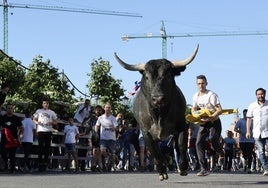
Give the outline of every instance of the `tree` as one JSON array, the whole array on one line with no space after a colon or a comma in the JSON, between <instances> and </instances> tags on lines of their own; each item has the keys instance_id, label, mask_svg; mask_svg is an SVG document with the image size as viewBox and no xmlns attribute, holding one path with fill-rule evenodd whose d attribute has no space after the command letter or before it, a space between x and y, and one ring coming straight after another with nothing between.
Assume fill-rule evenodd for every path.
<instances>
[{"instance_id":1,"label":"tree","mask_svg":"<svg viewBox=\"0 0 268 188\"><path fill-rule=\"evenodd\" d=\"M58 72L58 69L54 67L50 64L50 60L43 61L40 55L33 59L32 65L29 65L29 70L26 74L24 84L21 88L18 95L21 99L30 103L35 109L40 107L41 101L44 97L48 97L52 102L54 101L73 102L74 90L69 88L67 81L62 74Z\"/></svg>"},{"instance_id":2,"label":"tree","mask_svg":"<svg viewBox=\"0 0 268 188\"><path fill-rule=\"evenodd\" d=\"M90 95L93 97L97 97L99 100L101 104L110 103L115 111L117 113L124 108L124 104L122 102L122 96L124 96L124 90L121 86L122 80L116 79L111 75L110 71L112 67L111 66L109 62L104 60L100 57L98 60L94 60L91 64L91 74L87 74L90 78L89 82L87 85L88 89L89 87Z\"/></svg>"},{"instance_id":3,"label":"tree","mask_svg":"<svg viewBox=\"0 0 268 188\"><path fill-rule=\"evenodd\" d=\"M22 67L18 66L21 63L14 60L7 55L1 51L0 52L0 85L4 82L8 83L10 89L9 94L7 98L7 100L11 100L9 96L13 96L23 84L24 83L25 75L25 71Z\"/></svg>"}]
</instances>

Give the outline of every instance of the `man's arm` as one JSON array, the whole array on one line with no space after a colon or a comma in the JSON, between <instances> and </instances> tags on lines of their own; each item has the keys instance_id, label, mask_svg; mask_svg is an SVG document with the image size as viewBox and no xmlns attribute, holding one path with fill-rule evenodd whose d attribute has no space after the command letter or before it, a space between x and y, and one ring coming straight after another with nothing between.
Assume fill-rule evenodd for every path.
<instances>
[{"instance_id":1,"label":"man's arm","mask_svg":"<svg viewBox=\"0 0 268 188\"><path fill-rule=\"evenodd\" d=\"M215 111L209 118L210 121L214 121L218 119L220 114L221 114L222 110L221 104L217 104L216 106L215 104L215 108L216 110Z\"/></svg>"},{"instance_id":2,"label":"man's arm","mask_svg":"<svg viewBox=\"0 0 268 188\"><path fill-rule=\"evenodd\" d=\"M250 129L252 122L252 118L251 117L247 117L246 126L247 130L246 134L246 138L249 139L251 137L251 133Z\"/></svg>"}]
</instances>

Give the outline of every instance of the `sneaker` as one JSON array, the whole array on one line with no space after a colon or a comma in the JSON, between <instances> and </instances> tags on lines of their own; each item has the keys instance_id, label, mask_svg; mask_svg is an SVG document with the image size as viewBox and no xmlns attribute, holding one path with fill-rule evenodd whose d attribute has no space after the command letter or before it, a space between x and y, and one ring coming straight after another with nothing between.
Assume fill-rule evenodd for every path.
<instances>
[{"instance_id":1,"label":"sneaker","mask_svg":"<svg viewBox=\"0 0 268 188\"><path fill-rule=\"evenodd\" d=\"M197 176L205 176L209 175L209 172L204 170L201 170L198 174L197 172Z\"/></svg>"},{"instance_id":2,"label":"sneaker","mask_svg":"<svg viewBox=\"0 0 268 188\"><path fill-rule=\"evenodd\" d=\"M19 172L24 173L24 171L25 171L23 167L19 167L18 170Z\"/></svg>"},{"instance_id":3,"label":"sneaker","mask_svg":"<svg viewBox=\"0 0 268 188\"><path fill-rule=\"evenodd\" d=\"M92 166L91 169L92 172L96 172L96 168L97 170L96 166Z\"/></svg>"},{"instance_id":4,"label":"sneaker","mask_svg":"<svg viewBox=\"0 0 268 188\"><path fill-rule=\"evenodd\" d=\"M263 176L268 176L268 169L266 169L263 174Z\"/></svg>"},{"instance_id":5,"label":"sneaker","mask_svg":"<svg viewBox=\"0 0 268 188\"><path fill-rule=\"evenodd\" d=\"M98 172L102 173L103 171L101 167L97 167L96 170Z\"/></svg>"},{"instance_id":6,"label":"sneaker","mask_svg":"<svg viewBox=\"0 0 268 188\"><path fill-rule=\"evenodd\" d=\"M188 172L187 171L183 171L179 170L179 174L182 176L187 176L188 174Z\"/></svg>"}]
</instances>

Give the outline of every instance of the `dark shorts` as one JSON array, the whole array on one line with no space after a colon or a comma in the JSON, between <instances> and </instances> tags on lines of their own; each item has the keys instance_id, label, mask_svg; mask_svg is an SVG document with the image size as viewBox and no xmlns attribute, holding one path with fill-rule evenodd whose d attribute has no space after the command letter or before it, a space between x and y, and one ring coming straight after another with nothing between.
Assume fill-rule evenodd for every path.
<instances>
[{"instance_id":1,"label":"dark shorts","mask_svg":"<svg viewBox=\"0 0 268 188\"><path fill-rule=\"evenodd\" d=\"M110 153L115 154L116 145L116 141L112 140L100 140L100 149L107 149Z\"/></svg>"},{"instance_id":2,"label":"dark shorts","mask_svg":"<svg viewBox=\"0 0 268 188\"><path fill-rule=\"evenodd\" d=\"M65 152L77 151L76 150L76 144L74 143L66 143L65 146Z\"/></svg>"}]
</instances>

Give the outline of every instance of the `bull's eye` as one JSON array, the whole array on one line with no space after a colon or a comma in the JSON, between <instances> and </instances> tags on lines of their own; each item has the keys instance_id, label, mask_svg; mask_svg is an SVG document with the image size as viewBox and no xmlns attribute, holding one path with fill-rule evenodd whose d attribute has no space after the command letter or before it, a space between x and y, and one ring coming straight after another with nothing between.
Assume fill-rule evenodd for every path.
<instances>
[{"instance_id":1,"label":"bull's eye","mask_svg":"<svg viewBox=\"0 0 268 188\"><path fill-rule=\"evenodd\" d=\"M144 74L143 76L147 81L149 78L147 74Z\"/></svg>"}]
</instances>

